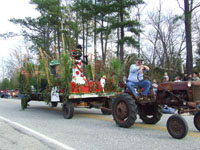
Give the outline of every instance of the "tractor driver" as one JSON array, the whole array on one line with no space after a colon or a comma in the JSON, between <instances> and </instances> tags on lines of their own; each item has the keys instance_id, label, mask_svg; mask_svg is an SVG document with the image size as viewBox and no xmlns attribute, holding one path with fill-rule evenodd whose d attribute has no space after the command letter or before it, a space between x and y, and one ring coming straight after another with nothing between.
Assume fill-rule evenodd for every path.
<instances>
[{"instance_id":1,"label":"tractor driver","mask_svg":"<svg viewBox=\"0 0 200 150\"><path fill-rule=\"evenodd\" d=\"M130 92L134 95L136 99L138 99L138 95L135 90L135 87L133 86L137 86L141 88L145 88L144 89L141 94L142 94L142 98L144 101L147 97L148 92L151 85L151 82L148 80L144 80L143 78L144 72L149 71L149 67L145 65L142 65L143 59L139 57L136 62L136 64L132 64L130 67L130 69L128 79L126 85Z\"/></svg>"}]
</instances>

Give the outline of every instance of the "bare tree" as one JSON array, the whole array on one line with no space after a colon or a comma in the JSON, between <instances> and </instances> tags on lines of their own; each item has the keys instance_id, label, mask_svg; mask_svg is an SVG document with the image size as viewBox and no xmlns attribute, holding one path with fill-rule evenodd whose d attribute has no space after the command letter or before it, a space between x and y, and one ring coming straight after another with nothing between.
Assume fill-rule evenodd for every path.
<instances>
[{"instance_id":1,"label":"bare tree","mask_svg":"<svg viewBox=\"0 0 200 150\"><path fill-rule=\"evenodd\" d=\"M174 14L172 13L164 14L162 11L162 6L161 2L159 8L155 12L149 13L148 18L146 22L148 27L147 33L145 33L145 36L148 41L149 45L147 50L152 52L150 53L144 53L144 49L142 50L143 54L150 54L146 56L152 65L155 66L167 69L168 70L174 69L179 65L181 52L185 49L184 43L185 39L184 31L181 27L181 22L180 20L176 20L176 16L171 14Z\"/></svg>"},{"instance_id":2,"label":"bare tree","mask_svg":"<svg viewBox=\"0 0 200 150\"><path fill-rule=\"evenodd\" d=\"M184 0L184 8L181 6L180 1L181 0L177 0L178 3L180 8L183 10L184 14L185 31L186 35L186 53L187 51L186 60L186 70L188 74L192 73L193 63L193 58L192 41L192 14L195 9L199 7L200 7L200 3L198 0L198 2L194 0ZM194 3L197 2L196 4Z\"/></svg>"},{"instance_id":3,"label":"bare tree","mask_svg":"<svg viewBox=\"0 0 200 150\"><path fill-rule=\"evenodd\" d=\"M194 13L194 16L192 20L193 24L192 33L193 31L194 37L194 41L195 43L199 43L200 41L200 14L198 13Z\"/></svg>"}]
</instances>

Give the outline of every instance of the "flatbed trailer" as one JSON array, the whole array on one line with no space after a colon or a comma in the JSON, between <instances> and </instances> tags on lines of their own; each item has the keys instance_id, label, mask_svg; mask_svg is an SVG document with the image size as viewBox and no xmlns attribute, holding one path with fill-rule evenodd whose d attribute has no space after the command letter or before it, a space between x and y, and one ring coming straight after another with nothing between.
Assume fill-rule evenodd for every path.
<instances>
[{"instance_id":1,"label":"flatbed trailer","mask_svg":"<svg viewBox=\"0 0 200 150\"><path fill-rule=\"evenodd\" d=\"M51 96L51 92L47 89L45 89L47 94L37 92L33 93L34 92L30 93L22 98L21 103L22 108L27 108L28 102L33 101L46 101L44 100L49 99L48 101L51 105L52 107L56 107L60 102L62 105L63 117L67 119L71 119L73 117L74 113L74 109L75 107L94 108L101 109L101 112L105 115L110 115L112 112L111 107L112 103L112 99L118 94L121 92L111 91L113 90L106 90L104 92L101 86L99 81L95 82L90 81L83 85L79 85L72 82L70 84L71 89L70 90L69 94L66 95L65 90L61 89L59 91L59 101L53 102L55 101L50 101Z\"/></svg>"}]
</instances>

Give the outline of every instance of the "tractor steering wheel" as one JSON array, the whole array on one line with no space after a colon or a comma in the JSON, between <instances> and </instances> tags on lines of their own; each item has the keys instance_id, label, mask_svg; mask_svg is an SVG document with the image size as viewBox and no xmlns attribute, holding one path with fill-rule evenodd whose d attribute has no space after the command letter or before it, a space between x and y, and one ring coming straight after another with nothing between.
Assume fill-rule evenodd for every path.
<instances>
[{"instance_id":1,"label":"tractor steering wheel","mask_svg":"<svg viewBox=\"0 0 200 150\"><path fill-rule=\"evenodd\" d=\"M144 71L142 77L141 75L138 71L137 77L138 81L143 81L144 79ZM143 71L145 70L144 68Z\"/></svg>"}]
</instances>

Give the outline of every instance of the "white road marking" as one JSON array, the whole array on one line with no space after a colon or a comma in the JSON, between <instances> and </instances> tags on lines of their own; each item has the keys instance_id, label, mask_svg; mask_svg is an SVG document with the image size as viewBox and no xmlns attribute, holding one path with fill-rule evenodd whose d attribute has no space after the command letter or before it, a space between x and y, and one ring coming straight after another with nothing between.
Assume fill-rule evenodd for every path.
<instances>
[{"instance_id":1,"label":"white road marking","mask_svg":"<svg viewBox=\"0 0 200 150\"><path fill-rule=\"evenodd\" d=\"M71 147L60 142L53 139L38 132L34 130L24 126L16 122L14 122L1 116L0 115L0 119L4 121L17 128L19 128L27 131L34 135L39 136L39 137L44 139L49 142L58 146L66 150L75 150L75 149Z\"/></svg>"}]
</instances>

